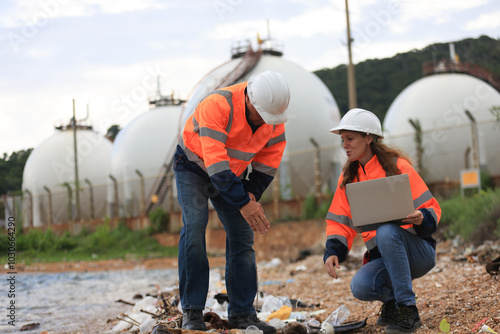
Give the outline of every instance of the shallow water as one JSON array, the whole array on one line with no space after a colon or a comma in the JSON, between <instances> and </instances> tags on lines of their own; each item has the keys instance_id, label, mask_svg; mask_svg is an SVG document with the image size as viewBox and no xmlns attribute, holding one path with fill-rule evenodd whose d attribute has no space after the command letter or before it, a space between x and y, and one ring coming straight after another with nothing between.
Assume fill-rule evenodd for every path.
<instances>
[{"instance_id":1,"label":"shallow water","mask_svg":"<svg viewBox=\"0 0 500 334\"><path fill-rule=\"evenodd\" d=\"M77 273L73 272L64 273L16 274L15 293L15 299L16 313L15 326L9 325L8 311L6 307L11 299L2 297L0 329L1 333L18 333L22 326L31 323L40 323L39 328L22 333L40 333L40 331L48 331L52 333L103 333L108 319L113 319L122 313L130 311L131 306L116 302L119 298L129 302L137 302L132 298L137 294L157 294L157 284L161 289L177 284L177 269L168 269L164 270L135 270L92 272ZM2 281L5 279L6 275L2 275Z\"/></svg>"}]
</instances>

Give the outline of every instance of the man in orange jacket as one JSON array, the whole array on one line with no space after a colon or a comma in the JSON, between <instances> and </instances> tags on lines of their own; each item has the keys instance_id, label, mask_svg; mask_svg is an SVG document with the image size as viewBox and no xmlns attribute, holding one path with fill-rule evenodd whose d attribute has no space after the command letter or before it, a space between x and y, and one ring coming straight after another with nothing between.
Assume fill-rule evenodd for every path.
<instances>
[{"instance_id":1,"label":"man in orange jacket","mask_svg":"<svg viewBox=\"0 0 500 334\"><path fill-rule=\"evenodd\" d=\"M339 264L345 260L356 235L352 220L351 211L345 189L347 183L364 181L399 174L408 174L410 181L415 211L403 220L403 225L388 223L383 224L373 231L362 232L362 236L368 251L369 259L354 276L351 283L351 290L355 298L365 301L383 301L381 316L376 323L382 326L387 326L386 333L405 333L414 332L421 324L414 293L412 289L412 279L423 276L434 267L436 243L431 234L436 230L441 214L440 206L416 171L412 167L407 157L401 151L391 148L380 142L383 137L380 121L376 115L367 110L356 108L350 110L342 119L339 125L330 131L342 136L343 145L348 159L339 178L338 185L326 219L327 225L326 231L327 239L324 259L326 270L331 277L337 278L336 268L340 268Z\"/></svg>"},{"instance_id":2,"label":"man in orange jacket","mask_svg":"<svg viewBox=\"0 0 500 334\"><path fill-rule=\"evenodd\" d=\"M181 302L184 314L182 329L205 330L203 317L209 282L209 266L206 252L205 233L208 220L208 200L210 199L226 231L226 267L225 278L229 301L228 315L230 327L244 329L251 325L256 326L266 334L274 334L277 330L257 318L253 303L257 290L257 278L254 248L254 230L263 233L269 231L270 225L258 200L275 176L286 145L284 124L290 96L289 88L284 76L279 73L268 71L252 75L248 81L214 91L202 100L185 124L180 142L177 148L174 166L179 202L182 209L183 223L179 244L179 286ZM251 164L251 173L247 173Z\"/></svg>"}]
</instances>

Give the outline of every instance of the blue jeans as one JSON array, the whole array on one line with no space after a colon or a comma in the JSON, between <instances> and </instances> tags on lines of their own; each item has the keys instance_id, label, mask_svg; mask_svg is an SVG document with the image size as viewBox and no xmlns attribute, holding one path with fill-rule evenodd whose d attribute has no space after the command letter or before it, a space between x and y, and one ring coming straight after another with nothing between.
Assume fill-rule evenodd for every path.
<instances>
[{"instance_id":1,"label":"blue jeans","mask_svg":"<svg viewBox=\"0 0 500 334\"><path fill-rule=\"evenodd\" d=\"M209 284L209 265L206 252L205 234L208 221L208 200L210 199L226 231L226 263L225 278L229 301L228 317L252 314L256 314L253 304L257 291L257 278L254 245L254 233L246 221L242 216L238 208L231 206L218 195L212 183L195 173L188 171L175 171L178 196L178 200L182 210L183 226L180 236L178 262L180 296L183 310L193 309L204 310Z\"/></svg>"},{"instance_id":2,"label":"blue jeans","mask_svg":"<svg viewBox=\"0 0 500 334\"><path fill-rule=\"evenodd\" d=\"M384 224L376 230L376 243L382 257L371 261L360 268L351 281L351 289L353 296L360 300L371 301L377 300L385 302L395 299L398 305L416 305L415 295L412 289L412 280L423 276L435 266L435 250L430 244L420 237L409 232L395 224Z\"/></svg>"}]
</instances>

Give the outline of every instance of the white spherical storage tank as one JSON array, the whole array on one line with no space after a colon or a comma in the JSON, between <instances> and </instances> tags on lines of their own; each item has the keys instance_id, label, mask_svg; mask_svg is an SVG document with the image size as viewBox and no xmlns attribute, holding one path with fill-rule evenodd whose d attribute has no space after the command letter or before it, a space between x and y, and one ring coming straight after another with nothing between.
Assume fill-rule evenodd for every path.
<instances>
[{"instance_id":1,"label":"white spherical storage tank","mask_svg":"<svg viewBox=\"0 0 500 334\"><path fill-rule=\"evenodd\" d=\"M331 188L332 182L336 183L342 159L338 152L340 145L340 137L328 131L340 122L340 113L334 97L326 86L317 76L298 65L273 54L262 54L254 67L240 78L235 83L246 81L254 74L268 70L278 72L284 75L289 85L291 95L288 110L288 120L285 124L286 137L287 143L284 156L280 168L280 184L283 198L298 196L302 197L315 192L314 172L315 168L315 144L319 145L320 153L321 188ZM194 91L186 106L182 119L183 124L194 111L199 101L215 88L218 83L227 75L235 70L242 59L236 58L220 66L208 74L200 83Z\"/></svg>"},{"instance_id":2,"label":"white spherical storage tank","mask_svg":"<svg viewBox=\"0 0 500 334\"><path fill-rule=\"evenodd\" d=\"M23 173L22 189L25 194L24 198L23 213L26 228L32 219L32 226L46 226L50 224L65 223L77 218L84 219L101 218L105 215L106 205L106 196L112 144L107 138L94 131L87 128L77 128L76 134L79 188L79 200L80 214L78 218L78 207L76 199L74 136L73 130L69 129L58 132L41 143L30 155L26 163Z\"/></svg>"},{"instance_id":3,"label":"white spherical storage tank","mask_svg":"<svg viewBox=\"0 0 500 334\"><path fill-rule=\"evenodd\" d=\"M168 156L169 150L174 149L177 142L180 116L181 112L181 105L167 105L153 108L136 117L119 132L115 140L111 154L111 173L118 183L118 199L120 216L140 216L140 204L142 200L146 201L152 190L154 184L159 176ZM114 188L108 192L108 203L114 203ZM140 189L143 181L144 189Z\"/></svg>"},{"instance_id":4,"label":"white spherical storage tank","mask_svg":"<svg viewBox=\"0 0 500 334\"><path fill-rule=\"evenodd\" d=\"M459 73L443 73L422 78L410 85L401 92L390 106L383 123L384 130L387 142L399 147L408 153L413 160L417 160L417 145L415 139L416 131L409 120L420 123L422 134L420 146L423 150L421 175L428 182L452 181L457 183L460 179L460 171L473 166L473 126L477 126L479 157L480 166L491 175L500 175L500 124L492 108L500 105L500 94L491 85L471 75ZM475 119L476 125L470 119L466 111Z\"/></svg>"}]
</instances>

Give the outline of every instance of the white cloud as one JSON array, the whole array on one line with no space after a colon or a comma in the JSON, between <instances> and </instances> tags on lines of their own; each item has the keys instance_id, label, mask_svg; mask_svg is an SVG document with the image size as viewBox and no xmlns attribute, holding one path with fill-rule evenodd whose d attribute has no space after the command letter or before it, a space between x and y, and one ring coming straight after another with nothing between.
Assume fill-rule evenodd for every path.
<instances>
[{"instance_id":1,"label":"white cloud","mask_svg":"<svg viewBox=\"0 0 500 334\"><path fill-rule=\"evenodd\" d=\"M467 0L441 0L437 1L433 0L421 0L419 1L400 1L402 18L404 21L419 20L434 20L437 24L442 24L452 19L455 13L462 12L488 4L489 0L477 0L473 1Z\"/></svg>"},{"instance_id":2,"label":"white cloud","mask_svg":"<svg viewBox=\"0 0 500 334\"><path fill-rule=\"evenodd\" d=\"M46 25L48 21L56 18L67 17L74 17L91 16L100 12L113 14L125 12L138 11L150 9L163 9L168 6L156 0L144 0L140 1L132 0L109 0L105 1L99 0L48 0L44 1L18 0L16 11L9 13L3 13L0 17L0 25L10 28L26 26L34 26L38 28Z\"/></svg>"},{"instance_id":3,"label":"white cloud","mask_svg":"<svg viewBox=\"0 0 500 334\"><path fill-rule=\"evenodd\" d=\"M500 27L500 11L495 11L497 12L493 12L486 14L481 15L475 20L468 21L465 26L465 30L470 31L480 30L487 29L494 29Z\"/></svg>"},{"instance_id":4,"label":"white cloud","mask_svg":"<svg viewBox=\"0 0 500 334\"><path fill-rule=\"evenodd\" d=\"M327 35L342 33L345 29L345 14L332 6L310 9L300 15L284 20L270 20L271 36L279 40L284 40L296 37L303 37L308 38L318 34ZM245 20L247 21L230 22L218 24L208 37L215 39L228 40L239 40L251 38L259 33L261 38L267 37L267 23L262 20Z\"/></svg>"}]
</instances>

